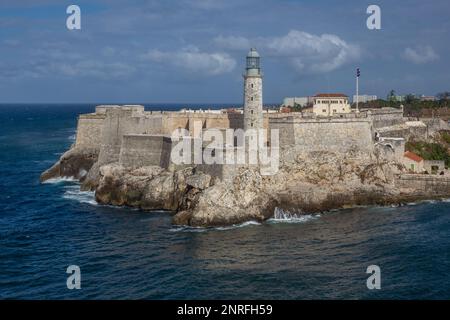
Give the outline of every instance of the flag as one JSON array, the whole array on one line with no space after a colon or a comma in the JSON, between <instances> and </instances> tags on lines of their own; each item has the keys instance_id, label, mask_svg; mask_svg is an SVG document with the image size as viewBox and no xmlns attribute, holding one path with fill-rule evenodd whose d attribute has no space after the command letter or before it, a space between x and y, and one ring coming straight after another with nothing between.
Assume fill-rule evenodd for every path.
<instances>
[{"instance_id":1,"label":"flag","mask_svg":"<svg viewBox=\"0 0 450 320\"><path fill-rule=\"evenodd\" d=\"M359 79L360 76L360 70L361 69L357 68L356 74Z\"/></svg>"}]
</instances>

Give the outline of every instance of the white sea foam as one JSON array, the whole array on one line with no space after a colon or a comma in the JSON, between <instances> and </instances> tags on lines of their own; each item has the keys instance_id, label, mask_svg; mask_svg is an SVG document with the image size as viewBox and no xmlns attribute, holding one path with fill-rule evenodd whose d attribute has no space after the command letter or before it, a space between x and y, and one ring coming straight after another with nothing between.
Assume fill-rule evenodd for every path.
<instances>
[{"instance_id":1,"label":"white sea foam","mask_svg":"<svg viewBox=\"0 0 450 320\"><path fill-rule=\"evenodd\" d=\"M318 219L320 216L320 214L304 214L300 212L292 212L278 208L275 208L274 215L275 216L267 221L267 222L272 223L303 223L314 220Z\"/></svg>"},{"instance_id":2,"label":"white sea foam","mask_svg":"<svg viewBox=\"0 0 450 320\"><path fill-rule=\"evenodd\" d=\"M239 224L235 224L230 226L218 227L201 227L181 226L177 226L173 227L168 231L175 232L196 232L217 231L223 231L235 229L244 227L261 225L261 223L254 221L249 221Z\"/></svg>"},{"instance_id":3,"label":"white sea foam","mask_svg":"<svg viewBox=\"0 0 450 320\"><path fill-rule=\"evenodd\" d=\"M66 190L63 196L64 199L73 200L77 201L81 203L85 203L93 205L97 205L97 203L95 200L95 194L94 192L86 191L81 191L79 185L72 185L70 186L66 186L65 189Z\"/></svg>"},{"instance_id":4,"label":"white sea foam","mask_svg":"<svg viewBox=\"0 0 450 320\"><path fill-rule=\"evenodd\" d=\"M240 224L230 225L232 226L221 227L217 227L213 229L224 231L222 230L228 230L245 227L250 226L261 225L261 223L254 221L248 221Z\"/></svg>"},{"instance_id":5,"label":"white sea foam","mask_svg":"<svg viewBox=\"0 0 450 320\"><path fill-rule=\"evenodd\" d=\"M65 182L76 182L78 181L74 178L72 177L57 177L59 178L54 178L44 181L43 184L57 184Z\"/></svg>"},{"instance_id":6,"label":"white sea foam","mask_svg":"<svg viewBox=\"0 0 450 320\"><path fill-rule=\"evenodd\" d=\"M76 139L76 134L72 134L74 135L71 135L67 138L71 141L75 141Z\"/></svg>"}]
</instances>

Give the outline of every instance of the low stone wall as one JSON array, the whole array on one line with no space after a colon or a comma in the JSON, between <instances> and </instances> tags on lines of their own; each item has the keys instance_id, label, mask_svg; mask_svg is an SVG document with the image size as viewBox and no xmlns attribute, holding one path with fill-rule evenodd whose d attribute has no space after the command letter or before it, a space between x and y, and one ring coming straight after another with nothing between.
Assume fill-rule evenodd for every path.
<instances>
[{"instance_id":1,"label":"low stone wall","mask_svg":"<svg viewBox=\"0 0 450 320\"><path fill-rule=\"evenodd\" d=\"M420 122L421 121L427 125L429 134L442 130L450 130L450 126L449 126L448 122L445 121L439 118L420 118Z\"/></svg>"},{"instance_id":2,"label":"low stone wall","mask_svg":"<svg viewBox=\"0 0 450 320\"><path fill-rule=\"evenodd\" d=\"M395 184L397 188L404 189L414 189L416 193L427 195L444 196L448 196L450 193L450 177L446 176L425 175L413 174L404 174L396 178Z\"/></svg>"},{"instance_id":3,"label":"low stone wall","mask_svg":"<svg viewBox=\"0 0 450 320\"><path fill-rule=\"evenodd\" d=\"M381 137L402 138L406 140L412 139L416 139L420 140L427 139L429 131L427 125L420 121L405 121L405 123L403 124L386 127L376 129L376 135Z\"/></svg>"},{"instance_id":4,"label":"low stone wall","mask_svg":"<svg viewBox=\"0 0 450 320\"><path fill-rule=\"evenodd\" d=\"M403 109L387 108L382 108L380 109L370 109L362 110L362 112L367 114L367 117L373 120L373 126L375 129L390 126L396 125L404 123L403 113Z\"/></svg>"}]
</instances>

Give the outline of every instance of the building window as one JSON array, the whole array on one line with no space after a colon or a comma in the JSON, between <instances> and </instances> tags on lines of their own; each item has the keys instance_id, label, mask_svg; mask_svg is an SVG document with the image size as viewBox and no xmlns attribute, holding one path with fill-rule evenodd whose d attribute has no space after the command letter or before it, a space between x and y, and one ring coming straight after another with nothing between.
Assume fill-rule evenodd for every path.
<instances>
[{"instance_id":1,"label":"building window","mask_svg":"<svg viewBox=\"0 0 450 320\"><path fill-rule=\"evenodd\" d=\"M251 123L251 127L253 127L253 123Z\"/></svg>"},{"instance_id":2,"label":"building window","mask_svg":"<svg viewBox=\"0 0 450 320\"><path fill-rule=\"evenodd\" d=\"M335 109L333 109L333 112L336 113L338 111Z\"/></svg>"},{"instance_id":3,"label":"building window","mask_svg":"<svg viewBox=\"0 0 450 320\"><path fill-rule=\"evenodd\" d=\"M251 84L251 88L254 88L254 84Z\"/></svg>"},{"instance_id":4,"label":"building window","mask_svg":"<svg viewBox=\"0 0 450 320\"><path fill-rule=\"evenodd\" d=\"M255 113L254 112L254 110L251 110L251 114Z\"/></svg>"},{"instance_id":5,"label":"building window","mask_svg":"<svg viewBox=\"0 0 450 320\"><path fill-rule=\"evenodd\" d=\"M322 112L325 113L326 113L326 109L322 109Z\"/></svg>"},{"instance_id":6,"label":"building window","mask_svg":"<svg viewBox=\"0 0 450 320\"><path fill-rule=\"evenodd\" d=\"M251 101L254 101L254 99L255 98L251 97Z\"/></svg>"}]
</instances>

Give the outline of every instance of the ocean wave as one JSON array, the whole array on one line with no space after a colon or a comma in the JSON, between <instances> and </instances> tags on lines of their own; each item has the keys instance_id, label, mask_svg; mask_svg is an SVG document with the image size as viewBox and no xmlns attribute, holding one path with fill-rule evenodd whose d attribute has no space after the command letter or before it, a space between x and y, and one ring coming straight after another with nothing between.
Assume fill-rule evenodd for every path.
<instances>
[{"instance_id":1,"label":"ocean wave","mask_svg":"<svg viewBox=\"0 0 450 320\"><path fill-rule=\"evenodd\" d=\"M66 190L63 195L63 198L69 200L73 200L77 201L81 203L86 203L92 205L98 205L96 201L95 200L95 192L85 191L81 191L78 185L72 185L74 186L69 186L65 187Z\"/></svg>"},{"instance_id":2,"label":"ocean wave","mask_svg":"<svg viewBox=\"0 0 450 320\"><path fill-rule=\"evenodd\" d=\"M318 219L322 215L318 214L304 214L300 212L293 212L286 210L281 209L279 208L275 208L274 215L274 217L266 221L269 223L303 223L314 220Z\"/></svg>"},{"instance_id":3,"label":"ocean wave","mask_svg":"<svg viewBox=\"0 0 450 320\"><path fill-rule=\"evenodd\" d=\"M230 225L231 226L215 227L202 227L180 226L175 226L169 229L169 231L174 232L192 232L196 233L197 232L218 231L224 231L251 226L257 226L262 225L261 223L254 221L249 221L238 224Z\"/></svg>"},{"instance_id":4,"label":"ocean wave","mask_svg":"<svg viewBox=\"0 0 450 320\"><path fill-rule=\"evenodd\" d=\"M54 178L44 181L43 184L57 184L65 182L75 182L79 181L72 177L57 177L59 178Z\"/></svg>"}]
</instances>

